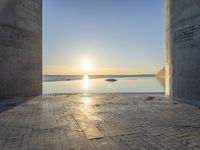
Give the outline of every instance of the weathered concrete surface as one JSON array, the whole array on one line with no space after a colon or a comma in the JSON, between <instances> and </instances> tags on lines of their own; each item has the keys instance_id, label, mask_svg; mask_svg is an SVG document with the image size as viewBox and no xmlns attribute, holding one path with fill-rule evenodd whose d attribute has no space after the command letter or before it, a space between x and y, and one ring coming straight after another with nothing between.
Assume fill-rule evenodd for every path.
<instances>
[{"instance_id":1,"label":"weathered concrete surface","mask_svg":"<svg viewBox=\"0 0 200 150\"><path fill-rule=\"evenodd\" d=\"M172 88L171 81L171 67L172 69L171 64L171 41L170 26L169 28L170 22L170 0L166 0L166 44L165 42L166 46L166 57L165 72L165 95L168 97L170 97L172 94L171 86Z\"/></svg>"},{"instance_id":2,"label":"weathered concrete surface","mask_svg":"<svg viewBox=\"0 0 200 150\"><path fill-rule=\"evenodd\" d=\"M167 47L166 56L166 95L171 96L175 99L195 104L200 104L200 44L200 0L167 0L167 6L166 31L167 35L166 40L166 49Z\"/></svg>"},{"instance_id":3,"label":"weathered concrete surface","mask_svg":"<svg viewBox=\"0 0 200 150\"><path fill-rule=\"evenodd\" d=\"M4 97L8 97L20 95L30 96L31 95L37 95L42 93L42 0L0 0L0 98Z\"/></svg>"},{"instance_id":4,"label":"weathered concrete surface","mask_svg":"<svg viewBox=\"0 0 200 150\"><path fill-rule=\"evenodd\" d=\"M25 150L29 149L66 150L74 150L78 149L87 150L93 149L110 150L122 150L126 149L147 150L200 150L200 109L194 106L165 99L164 94L96 94L86 95L72 94L70 95L45 95L32 98L23 102L23 98L16 98L0 102L0 110L3 110L0 114L0 149L5 150ZM156 98L145 98L149 96L153 96ZM13 107L15 103L20 104Z\"/></svg>"}]
</instances>

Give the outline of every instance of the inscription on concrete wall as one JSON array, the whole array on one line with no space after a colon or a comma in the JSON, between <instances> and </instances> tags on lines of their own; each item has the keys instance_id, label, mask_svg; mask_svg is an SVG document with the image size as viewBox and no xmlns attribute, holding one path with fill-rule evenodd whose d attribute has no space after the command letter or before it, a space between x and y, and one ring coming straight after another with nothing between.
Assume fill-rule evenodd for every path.
<instances>
[{"instance_id":1,"label":"inscription on concrete wall","mask_svg":"<svg viewBox=\"0 0 200 150\"><path fill-rule=\"evenodd\" d=\"M179 29L174 32L174 44L178 45L180 47L194 47L195 45L195 38L197 34L198 31L200 31L200 26L196 25L193 25Z\"/></svg>"},{"instance_id":2,"label":"inscription on concrete wall","mask_svg":"<svg viewBox=\"0 0 200 150\"><path fill-rule=\"evenodd\" d=\"M24 48L29 49L33 47L30 47L30 44L37 44L38 41L34 39L39 39L39 35L33 32L27 31L22 29L7 25L0 25L0 36L1 34L0 41L0 45L5 46L19 48Z\"/></svg>"}]
</instances>

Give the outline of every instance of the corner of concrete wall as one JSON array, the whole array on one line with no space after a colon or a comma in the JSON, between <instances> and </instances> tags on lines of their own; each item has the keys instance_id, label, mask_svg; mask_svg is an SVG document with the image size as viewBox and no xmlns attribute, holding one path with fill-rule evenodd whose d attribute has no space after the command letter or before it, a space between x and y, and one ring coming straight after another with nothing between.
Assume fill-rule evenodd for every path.
<instances>
[{"instance_id":1,"label":"corner of concrete wall","mask_svg":"<svg viewBox=\"0 0 200 150\"><path fill-rule=\"evenodd\" d=\"M171 0L166 0L166 47L165 45L166 49L166 58L165 73L165 93L166 97L170 98L172 94L171 87L171 69L172 67L171 62L171 44L170 40L171 36L170 31L170 21L171 23L170 18L171 18L170 16Z\"/></svg>"}]
</instances>

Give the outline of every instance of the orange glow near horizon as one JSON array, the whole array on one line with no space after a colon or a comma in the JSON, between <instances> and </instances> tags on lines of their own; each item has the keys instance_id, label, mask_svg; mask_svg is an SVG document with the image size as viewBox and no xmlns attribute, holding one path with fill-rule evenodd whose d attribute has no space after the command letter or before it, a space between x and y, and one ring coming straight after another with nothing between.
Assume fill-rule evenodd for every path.
<instances>
[{"instance_id":1,"label":"orange glow near horizon","mask_svg":"<svg viewBox=\"0 0 200 150\"><path fill-rule=\"evenodd\" d=\"M157 73L160 69L161 68L145 68L137 69L139 68L132 69L114 68L110 68L95 66L95 68L93 64L92 67L90 62L90 65L85 67L82 68L81 63L79 66L69 66L71 67L63 66L44 66L43 69L43 74L46 75L85 75L83 74L92 75L117 75L121 74L123 75L130 74L128 75L137 74L153 74ZM86 70L84 69L82 69L84 68L88 68Z\"/></svg>"}]
</instances>

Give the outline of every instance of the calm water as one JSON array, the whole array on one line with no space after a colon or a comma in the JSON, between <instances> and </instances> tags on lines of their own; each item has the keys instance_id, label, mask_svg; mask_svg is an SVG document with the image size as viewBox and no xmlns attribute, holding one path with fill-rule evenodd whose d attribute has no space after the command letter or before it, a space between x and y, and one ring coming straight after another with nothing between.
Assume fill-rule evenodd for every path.
<instances>
[{"instance_id":1,"label":"calm water","mask_svg":"<svg viewBox=\"0 0 200 150\"><path fill-rule=\"evenodd\" d=\"M158 79L154 77L134 77L114 78L118 80L115 82L107 82L105 78L90 79L86 74L82 79L73 80L67 81L59 81L43 82L43 93L111 93L120 92L118 93L127 92L164 92L164 87Z\"/></svg>"}]
</instances>

